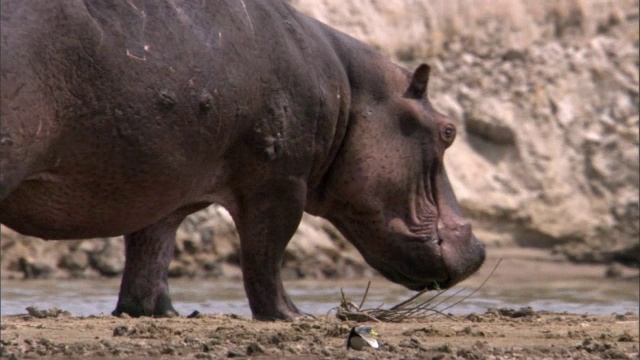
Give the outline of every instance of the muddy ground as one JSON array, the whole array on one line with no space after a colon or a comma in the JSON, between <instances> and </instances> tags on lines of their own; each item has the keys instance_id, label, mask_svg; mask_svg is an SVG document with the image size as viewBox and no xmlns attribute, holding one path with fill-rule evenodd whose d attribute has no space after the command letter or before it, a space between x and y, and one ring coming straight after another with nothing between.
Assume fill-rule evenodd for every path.
<instances>
[{"instance_id":1,"label":"muddy ground","mask_svg":"<svg viewBox=\"0 0 640 360\"><path fill-rule=\"evenodd\" d=\"M380 349L345 350L345 338L355 322L338 320L334 313L288 322L263 323L235 315L201 314L193 318L184 317L167 319L116 317L106 315L83 317L73 317L63 312L31 310L23 314L2 317L0 331L0 359L139 359L212 359L238 357L310 359L440 359L581 358L638 359L639 324L638 312L606 315L551 313L528 308L506 309L502 308L447 317L441 315L410 319L400 323L370 323L379 334ZM528 288L527 284L543 282L550 288L576 288L576 284L588 284L592 287L634 288L638 282L638 269L622 269L616 278L610 275L612 268L602 265L577 265L558 260L545 252L521 249L492 249L486 264L478 273L464 282L463 287L476 288L488 276L498 259L504 259L484 286L491 288L501 287ZM359 303L361 298L349 300Z\"/></svg>"},{"instance_id":2,"label":"muddy ground","mask_svg":"<svg viewBox=\"0 0 640 360\"><path fill-rule=\"evenodd\" d=\"M537 312L526 309L492 309L482 314L458 315L450 318L442 316L414 319L400 323L371 323L379 335L380 349L349 350L345 349L345 338L354 322L339 320L333 315L301 319L291 322L265 323L231 315L200 315L194 318L153 319L149 318L120 318L109 316L77 318L60 314L56 317L39 318L29 315L8 316L2 319L2 358L15 359L39 358L58 359L101 359L108 358L131 359L145 358L160 359L210 359L238 357L308 359L448 359L459 358L472 359L495 358L581 358L638 359L638 314L588 315Z\"/></svg>"}]
</instances>

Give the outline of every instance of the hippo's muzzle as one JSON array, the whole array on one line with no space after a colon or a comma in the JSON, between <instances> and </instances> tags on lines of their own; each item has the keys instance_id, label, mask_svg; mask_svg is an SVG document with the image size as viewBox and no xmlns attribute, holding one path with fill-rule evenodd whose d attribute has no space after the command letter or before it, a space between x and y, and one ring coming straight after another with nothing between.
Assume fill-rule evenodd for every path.
<instances>
[{"instance_id":1,"label":"hippo's muzzle","mask_svg":"<svg viewBox=\"0 0 640 360\"><path fill-rule=\"evenodd\" d=\"M402 285L412 290L419 291L426 289L446 289L461 281L476 271L483 264L485 257L484 245L472 234L470 222L460 217L455 216L445 219L440 219L437 223L437 236L422 236L411 231L402 220L395 218L389 222L389 235L388 248L380 255L363 252L367 261L389 280Z\"/></svg>"}]
</instances>

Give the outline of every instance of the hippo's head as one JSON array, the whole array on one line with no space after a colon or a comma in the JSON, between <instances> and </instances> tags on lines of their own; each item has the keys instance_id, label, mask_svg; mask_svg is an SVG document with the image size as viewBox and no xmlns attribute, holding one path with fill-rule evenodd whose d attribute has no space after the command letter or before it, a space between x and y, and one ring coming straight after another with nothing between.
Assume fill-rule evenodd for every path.
<instances>
[{"instance_id":1,"label":"hippo's head","mask_svg":"<svg viewBox=\"0 0 640 360\"><path fill-rule=\"evenodd\" d=\"M477 270L485 259L484 246L472 235L470 222L463 217L444 168L443 155L456 137L456 122L433 108L426 95L430 66L423 64L413 73L387 78L376 86L387 87L372 95L366 91L362 94L352 91L349 124L343 145L332 167L330 177L325 185L324 214L360 251L368 263L390 280L414 290L439 287L444 288L452 286Z\"/></svg>"}]
</instances>

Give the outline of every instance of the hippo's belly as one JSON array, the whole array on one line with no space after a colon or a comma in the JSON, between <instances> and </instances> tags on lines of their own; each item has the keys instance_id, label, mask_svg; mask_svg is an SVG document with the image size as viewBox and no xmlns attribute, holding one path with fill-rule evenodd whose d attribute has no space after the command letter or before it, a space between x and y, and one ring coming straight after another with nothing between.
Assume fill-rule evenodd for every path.
<instances>
[{"instance_id":1,"label":"hippo's belly","mask_svg":"<svg viewBox=\"0 0 640 360\"><path fill-rule=\"evenodd\" d=\"M48 239L65 239L116 236L135 231L155 222L193 201L195 186L177 177L155 177L142 180L128 181L106 174L99 174L92 176L72 175L60 175L50 172L42 172L31 176L21 183L19 187L0 203L0 222L23 234Z\"/></svg>"}]
</instances>

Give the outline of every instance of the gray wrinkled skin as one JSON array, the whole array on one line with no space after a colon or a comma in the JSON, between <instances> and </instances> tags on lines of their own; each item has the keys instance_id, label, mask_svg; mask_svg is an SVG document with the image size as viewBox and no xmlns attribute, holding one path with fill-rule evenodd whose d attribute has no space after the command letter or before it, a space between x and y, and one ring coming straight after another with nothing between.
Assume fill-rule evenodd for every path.
<instances>
[{"instance_id":1,"label":"gray wrinkled skin","mask_svg":"<svg viewBox=\"0 0 640 360\"><path fill-rule=\"evenodd\" d=\"M167 268L172 257L176 229L186 216L215 202L229 209L241 237L241 258L245 288L254 317L262 320L285 319L301 315L284 290L279 273L283 252L305 211L329 219L349 238L370 264L389 279L413 289L451 286L474 272L484 261L484 250L461 215L442 163L443 154L454 138L456 122L434 110L426 96L429 67L423 64L412 74L390 63L369 47L302 14L280 1L223 0L207 1L40 1L2 0L0 168L0 222L24 234L52 240L126 235L126 264L115 314L175 316L168 291Z\"/></svg>"}]
</instances>

